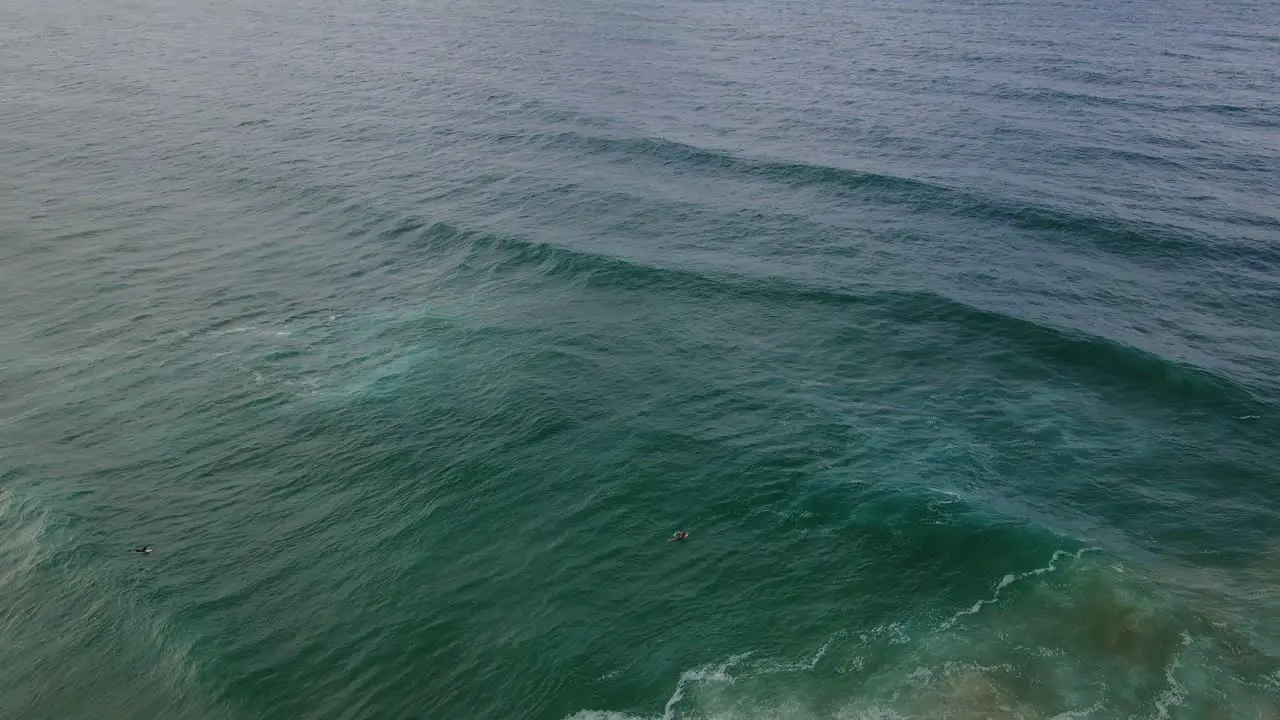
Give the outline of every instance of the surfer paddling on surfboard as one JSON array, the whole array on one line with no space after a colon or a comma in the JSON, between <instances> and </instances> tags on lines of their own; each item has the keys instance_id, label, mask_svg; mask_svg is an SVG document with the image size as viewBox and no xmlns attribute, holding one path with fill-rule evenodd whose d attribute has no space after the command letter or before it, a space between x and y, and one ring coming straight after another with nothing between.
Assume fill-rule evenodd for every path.
<instances>
[{"instance_id":1,"label":"surfer paddling on surfboard","mask_svg":"<svg viewBox=\"0 0 1280 720\"><path fill-rule=\"evenodd\" d=\"M673 535L669 540L669 542L682 542L688 539L690 533L683 531L676 531Z\"/></svg>"}]
</instances>

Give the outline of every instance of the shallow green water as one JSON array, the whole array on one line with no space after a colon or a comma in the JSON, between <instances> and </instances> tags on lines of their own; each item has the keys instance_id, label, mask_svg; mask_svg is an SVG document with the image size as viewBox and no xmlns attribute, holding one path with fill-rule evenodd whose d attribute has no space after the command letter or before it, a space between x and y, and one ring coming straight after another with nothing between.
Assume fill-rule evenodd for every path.
<instances>
[{"instance_id":1,"label":"shallow green water","mask_svg":"<svg viewBox=\"0 0 1280 720\"><path fill-rule=\"evenodd\" d=\"M1265 5L1159 5L675 3L125 3L11 3L0 36L0 309L0 718L1267 718L1280 716L1277 367L1280 351L1276 19Z\"/></svg>"}]
</instances>

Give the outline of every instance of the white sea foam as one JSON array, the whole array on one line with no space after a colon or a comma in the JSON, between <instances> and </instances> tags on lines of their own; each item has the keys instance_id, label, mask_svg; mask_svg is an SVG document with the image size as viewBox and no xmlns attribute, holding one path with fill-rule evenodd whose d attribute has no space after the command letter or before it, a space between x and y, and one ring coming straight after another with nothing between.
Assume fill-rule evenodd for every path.
<instances>
[{"instance_id":1,"label":"white sea foam","mask_svg":"<svg viewBox=\"0 0 1280 720\"><path fill-rule=\"evenodd\" d=\"M896 719L942 720L959 717L986 717L1007 720L1092 720L1107 717L1139 717L1145 720L1171 720L1197 691L1183 670L1195 664L1189 652L1194 640L1183 631L1180 649L1163 669L1164 686L1140 699L1111 694L1096 675L1065 660L1051 683L1060 690L1059 700L1049 707L1037 706L1022 690L1025 657L1063 659L1064 651L1035 645L1015 644L990 632L981 635L1015 654L993 657L986 647L970 654L975 638L946 633L919 637L907 647L891 651L888 666L862 660L869 643L883 649L905 633L899 624L886 624L858 633L836 632L809 655L790 659L741 654L718 663L697 666L683 672L659 712L641 714L589 709L570 716L570 720L735 720ZM1057 570L1067 557L1079 557L1082 552L1058 551L1044 568L1005 576L997 585L997 592L1018 581ZM848 675L855 664L859 675ZM1113 706L1118 697L1123 707Z\"/></svg>"},{"instance_id":2,"label":"white sea foam","mask_svg":"<svg viewBox=\"0 0 1280 720\"><path fill-rule=\"evenodd\" d=\"M1167 720L1170 716L1170 709L1179 705L1187 698L1187 688L1174 676L1180 665L1181 659L1180 655L1175 655L1165 669L1166 688L1155 698L1153 720ZM1184 648L1190 646L1192 642L1190 635L1185 630L1182 634L1182 643Z\"/></svg>"},{"instance_id":3,"label":"white sea foam","mask_svg":"<svg viewBox=\"0 0 1280 720\"><path fill-rule=\"evenodd\" d=\"M794 661L772 661L768 660L762 661L743 674L744 677L780 673L813 671L836 640L844 636L843 631L830 637L810 658Z\"/></svg>"},{"instance_id":4,"label":"white sea foam","mask_svg":"<svg viewBox=\"0 0 1280 720\"><path fill-rule=\"evenodd\" d=\"M833 635L809 657L795 661L764 660L748 664L747 660L752 656L751 652L736 654L719 663L698 666L685 671L680 676L672 693L665 702L661 715L648 718L614 711L598 710L583 710L571 716L566 720L655 720L677 720L681 715L681 706L692 688L710 686L730 686L743 679L775 674L813 671L822 660L836 641L845 635L842 631ZM769 711L762 711L761 717L777 717L776 707Z\"/></svg>"},{"instance_id":5,"label":"white sea foam","mask_svg":"<svg viewBox=\"0 0 1280 720\"><path fill-rule=\"evenodd\" d=\"M976 601L972 606L957 612L943 622L939 629L944 630L952 628L962 617L978 613L984 606L998 602L1002 590L1016 582L1026 579L1039 576L1057 570L1057 562L1064 557L1078 559L1085 553L1096 548L1083 548L1073 553L1063 550L1055 551L1047 565L1036 569L1016 574L1006 574L996 585L990 598Z\"/></svg>"},{"instance_id":6,"label":"white sea foam","mask_svg":"<svg viewBox=\"0 0 1280 720\"><path fill-rule=\"evenodd\" d=\"M887 643L891 645L902 645L910 642L910 638L907 634L901 623L897 622L882 624L860 634L859 639L864 643L870 643L873 639L883 637L887 638Z\"/></svg>"},{"instance_id":7,"label":"white sea foam","mask_svg":"<svg viewBox=\"0 0 1280 720\"><path fill-rule=\"evenodd\" d=\"M1052 716L1047 720L1081 720L1102 711L1104 705L1100 702L1089 707L1080 709L1064 711Z\"/></svg>"},{"instance_id":8,"label":"white sea foam","mask_svg":"<svg viewBox=\"0 0 1280 720\"><path fill-rule=\"evenodd\" d=\"M691 682L729 684L735 680L729 673L729 669L737 665L752 653L745 653L732 656L720 664L696 667L681 674L674 692L666 702L662 716L663 720L674 720L677 707L684 697L687 688Z\"/></svg>"},{"instance_id":9,"label":"white sea foam","mask_svg":"<svg viewBox=\"0 0 1280 720\"><path fill-rule=\"evenodd\" d=\"M880 706L873 706L865 708L859 708L855 710L849 710L838 715L839 720L904 720L904 716L892 709Z\"/></svg>"}]
</instances>

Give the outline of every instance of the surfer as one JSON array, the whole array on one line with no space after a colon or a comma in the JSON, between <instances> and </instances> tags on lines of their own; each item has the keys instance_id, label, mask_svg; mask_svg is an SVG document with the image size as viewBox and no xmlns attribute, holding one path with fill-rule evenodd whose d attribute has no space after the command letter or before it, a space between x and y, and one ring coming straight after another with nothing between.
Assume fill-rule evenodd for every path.
<instances>
[{"instance_id":1,"label":"surfer","mask_svg":"<svg viewBox=\"0 0 1280 720\"><path fill-rule=\"evenodd\" d=\"M149 546L142 546L133 549L132 552L140 554L149 554L152 552L152 548Z\"/></svg>"},{"instance_id":2,"label":"surfer","mask_svg":"<svg viewBox=\"0 0 1280 720\"><path fill-rule=\"evenodd\" d=\"M670 539L669 542L682 542L688 539L690 533L683 531L676 531Z\"/></svg>"}]
</instances>

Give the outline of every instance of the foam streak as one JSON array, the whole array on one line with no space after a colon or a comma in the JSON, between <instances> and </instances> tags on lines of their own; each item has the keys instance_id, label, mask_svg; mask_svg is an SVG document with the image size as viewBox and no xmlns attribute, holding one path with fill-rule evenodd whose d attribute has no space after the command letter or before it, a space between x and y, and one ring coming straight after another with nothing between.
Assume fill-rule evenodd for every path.
<instances>
[{"instance_id":1,"label":"foam streak","mask_svg":"<svg viewBox=\"0 0 1280 720\"><path fill-rule=\"evenodd\" d=\"M1050 561L1046 566L1017 574L1006 574L995 586L992 596L988 599L976 601L971 607L957 612L940 625L940 630L947 630L954 626L962 617L978 613L983 606L996 603L999 599L1002 590L1012 584L1021 580L1042 575L1056 570L1058 560L1066 556L1078 560L1083 553L1096 549L1094 548L1084 548L1074 553L1063 550L1055 551L1051 557Z\"/></svg>"}]
</instances>

